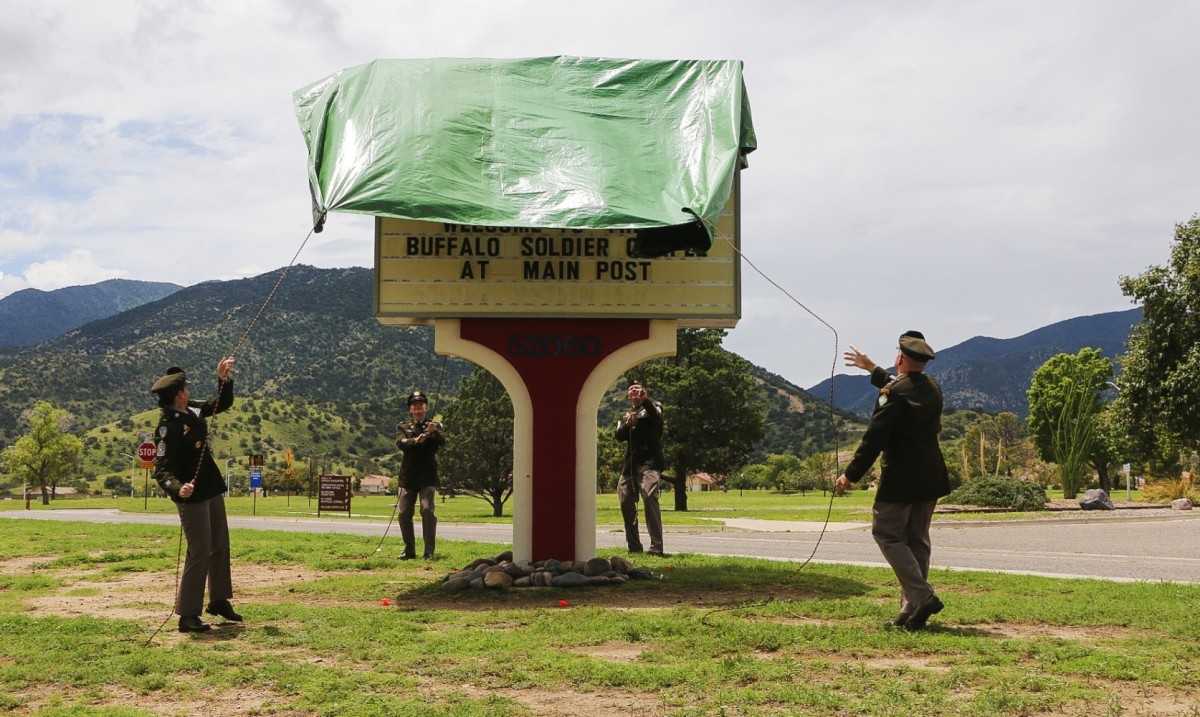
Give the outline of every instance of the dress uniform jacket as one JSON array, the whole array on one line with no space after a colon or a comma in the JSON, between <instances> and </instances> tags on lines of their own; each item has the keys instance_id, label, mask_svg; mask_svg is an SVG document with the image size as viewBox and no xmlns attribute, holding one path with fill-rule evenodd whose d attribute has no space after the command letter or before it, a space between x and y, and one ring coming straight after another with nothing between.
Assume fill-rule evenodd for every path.
<instances>
[{"instance_id":1,"label":"dress uniform jacket","mask_svg":"<svg viewBox=\"0 0 1200 717\"><path fill-rule=\"evenodd\" d=\"M180 411L172 407L163 407L155 436L158 449L153 478L175 503L198 503L226 492L228 488L213 458L207 440L208 428L206 418L229 408L233 403L233 381L229 379L221 383L219 396L204 402L189 401L188 411ZM188 499L179 498L179 490L183 484L195 479L194 491Z\"/></svg>"},{"instance_id":2,"label":"dress uniform jacket","mask_svg":"<svg viewBox=\"0 0 1200 717\"><path fill-rule=\"evenodd\" d=\"M403 453L400 471L400 485L405 489L416 492L426 487L439 485L437 457L437 450L445 444L445 437L440 429L430 433L422 443L417 443L416 439L425 431L427 422L418 423L406 420L398 425L396 443Z\"/></svg>"},{"instance_id":3,"label":"dress uniform jacket","mask_svg":"<svg viewBox=\"0 0 1200 717\"><path fill-rule=\"evenodd\" d=\"M913 503L934 500L950 493L947 470L938 440L941 429L943 399L940 387L933 378L922 372L906 373L893 378L881 366L872 371L872 383L881 389L868 427L853 458L844 472L849 481L858 482L882 453L881 475L875 500L882 502Z\"/></svg>"},{"instance_id":4,"label":"dress uniform jacket","mask_svg":"<svg viewBox=\"0 0 1200 717\"><path fill-rule=\"evenodd\" d=\"M619 424L616 433L617 440L630 442L625 467L626 475L632 475L649 470L663 471L665 464L662 445L663 422L661 405L646 399L636 409L636 418L632 425Z\"/></svg>"}]
</instances>

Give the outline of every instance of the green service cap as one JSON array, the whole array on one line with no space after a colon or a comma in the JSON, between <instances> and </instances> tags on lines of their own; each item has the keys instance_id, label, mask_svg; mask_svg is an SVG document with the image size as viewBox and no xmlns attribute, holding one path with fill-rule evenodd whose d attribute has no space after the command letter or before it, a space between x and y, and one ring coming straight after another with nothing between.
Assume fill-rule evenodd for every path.
<instances>
[{"instance_id":1,"label":"green service cap","mask_svg":"<svg viewBox=\"0 0 1200 717\"><path fill-rule=\"evenodd\" d=\"M900 335L899 342L899 349L903 354L916 361L924 363L934 359L936 354L925 340L924 336L921 332L913 330L909 330Z\"/></svg>"},{"instance_id":2,"label":"green service cap","mask_svg":"<svg viewBox=\"0 0 1200 717\"><path fill-rule=\"evenodd\" d=\"M153 385L150 391L154 393L159 393L168 390L177 390L182 388L187 382L185 370L177 366L168 368L165 375L158 379Z\"/></svg>"}]
</instances>

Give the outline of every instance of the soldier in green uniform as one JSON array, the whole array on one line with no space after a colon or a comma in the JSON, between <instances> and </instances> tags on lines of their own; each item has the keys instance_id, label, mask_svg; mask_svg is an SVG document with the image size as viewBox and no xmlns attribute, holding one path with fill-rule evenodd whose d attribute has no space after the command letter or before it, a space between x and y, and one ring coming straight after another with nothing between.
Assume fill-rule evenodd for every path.
<instances>
[{"instance_id":1,"label":"soldier in green uniform","mask_svg":"<svg viewBox=\"0 0 1200 717\"><path fill-rule=\"evenodd\" d=\"M843 491L861 479L882 453L880 478L873 508L872 535L902 586L901 612L888 625L913 630L923 629L929 617L945 607L927 580L931 548L929 528L937 499L950 493L947 471L939 443L943 397L938 383L924 372L925 365L936 355L919 331L908 331L900 336L894 377L853 346L845 353L846 363L871 372L871 381L880 391L870 422L851 461L834 486Z\"/></svg>"},{"instance_id":2,"label":"soldier in green uniform","mask_svg":"<svg viewBox=\"0 0 1200 717\"><path fill-rule=\"evenodd\" d=\"M661 405L649 399L647 390L639 382L628 386L627 396L631 402L631 409L619 419L615 435L618 441L627 443L626 452L617 486L618 499L623 519L627 542L627 548L630 553L642 553L643 547L639 535L637 505L639 498L643 501L650 546L647 552L652 555L664 556L663 534L659 498L661 472L665 466L662 442L664 428Z\"/></svg>"},{"instance_id":3,"label":"soldier in green uniform","mask_svg":"<svg viewBox=\"0 0 1200 717\"><path fill-rule=\"evenodd\" d=\"M435 495L439 482L436 452L446 441L439 422L427 420L427 397L417 389L406 398L412 420L403 422L397 428L396 444L403 453L398 499L398 520L405 551L399 556L401 560L415 559L415 535L413 519L415 506L419 501L423 536L423 557L428 560L433 559L436 539Z\"/></svg>"},{"instance_id":4,"label":"soldier in green uniform","mask_svg":"<svg viewBox=\"0 0 1200 717\"><path fill-rule=\"evenodd\" d=\"M161 414L155 436L158 448L154 471L154 479L176 505L187 542L186 558L176 597L175 611L180 617L179 632L203 632L211 629L200 617L207 582L210 601L205 612L236 622L243 620L231 605L232 589L228 527L224 499L227 486L211 454L206 418L229 408L233 404L232 357L225 357L218 364L218 397L202 402L192 400L186 374L181 368L172 367L150 388L158 397Z\"/></svg>"}]
</instances>

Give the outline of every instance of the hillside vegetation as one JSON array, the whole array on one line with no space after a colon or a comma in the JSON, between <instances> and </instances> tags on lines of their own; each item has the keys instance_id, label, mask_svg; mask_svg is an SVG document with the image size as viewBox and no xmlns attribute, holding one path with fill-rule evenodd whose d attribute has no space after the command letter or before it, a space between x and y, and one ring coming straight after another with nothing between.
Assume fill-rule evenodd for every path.
<instances>
[{"instance_id":1,"label":"hillside vegetation","mask_svg":"<svg viewBox=\"0 0 1200 717\"><path fill-rule=\"evenodd\" d=\"M214 446L219 459L238 458L252 452L270 456L291 445L298 460L316 456L364 472L394 473L394 428L408 413L403 398L416 387L431 395L435 413L450 404L472 364L433 353L433 328L383 326L373 318L373 271L364 268L322 269L301 265L293 267L261 317L250 325L280 275L277 271L249 279L203 283L83 326L33 347L0 351L0 444L12 443L22 432L21 414L43 399L75 416L73 431L85 437L84 471L95 474L128 471L131 462L119 454L133 452L142 433L151 431L158 415L149 386L171 365L187 368L196 399L208 398L216 390L215 365L221 356L236 352L235 409L219 419ZM753 373L768 411L766 437L753 460L772 453L805 453L834 446L828 405L772 373L756 368ZM604 405L598 412L598 422L606 424L618 406Z\"/></svg>"}]
</instances>

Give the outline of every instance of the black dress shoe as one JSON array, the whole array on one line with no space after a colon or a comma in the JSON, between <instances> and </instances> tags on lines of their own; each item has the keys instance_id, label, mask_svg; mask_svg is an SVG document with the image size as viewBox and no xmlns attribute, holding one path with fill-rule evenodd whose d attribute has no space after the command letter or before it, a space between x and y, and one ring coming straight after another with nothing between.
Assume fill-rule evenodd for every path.
<instances>
[{"instance_id":1,"label":"black dress shoe","mask_svg":"<svg viewBox=\"0 0 1200 717\"><path fill-rule=\"evenodd\" d=\"M211 602L206 609L205 612L211 615L219 616L233 622L242 622L243 618L240 614L236 613L228 600L220 600L222 601Z\"/></svg>"},{"instance_id":2,"label":"black dress shoe","mask_svg":"<svg viewBox=\"0 0 1200 717\"><path fill-rule=\"evenodd\" d=\"M427 553L423 555L423 559L427 561L434 560L435 556L432 554Z\"/></svg>"},{"instance_id":3,"label":"black dress shoe","mask_svg":"<svg viewBox=\"0 0 1200 717\"><path fill-rule=\"evenodd\" d=\"M404 553L397 557L400 560L405 561L417 559L416 558L415 554Z\"/></svg>"},{"instance_id":4,"label":"black dress shoe","mask_svg":"<svg viewBox=\"0 0 1200 717\"><path fill-rule=\"evenodd\" d=\"M916 631L924 628L929 617L941 611L945 606L935 594L917 607L907 621L904 626L908 631Z\"/></svg>"},{"instance_id":5,"label":"black dress shoe","mask_svg":"<svg viewBox=\"0 0 1200 717\"><path fill-rule=\"evenodd\" d=\"M912 613L906 612L901 612L893 619L886 622L884 626L892 628L901 628L905 626L910 618Z\"/></svg>"},{"instance_id":6,"label":"black dress shoe","mask_svg":"<svg viewBox=\"0 0 1200 717\"><path fill-rule=\"evenodd\" d=\"M662 558L667 556L667 554L660 550L651 549L645 552L647 555Z\"/></svg>"},{"instance_id":7,"label":"black dress shoe","mask_svg":"<svg viewBox=\"0 0 1200 717\"><path fill-rule=\"evenodd\" d=\"M211 626L203 622L199 616L181 616L179 622L178 631L182 633L202 633L210 630Z\"/></svg>"}]
</instances>

